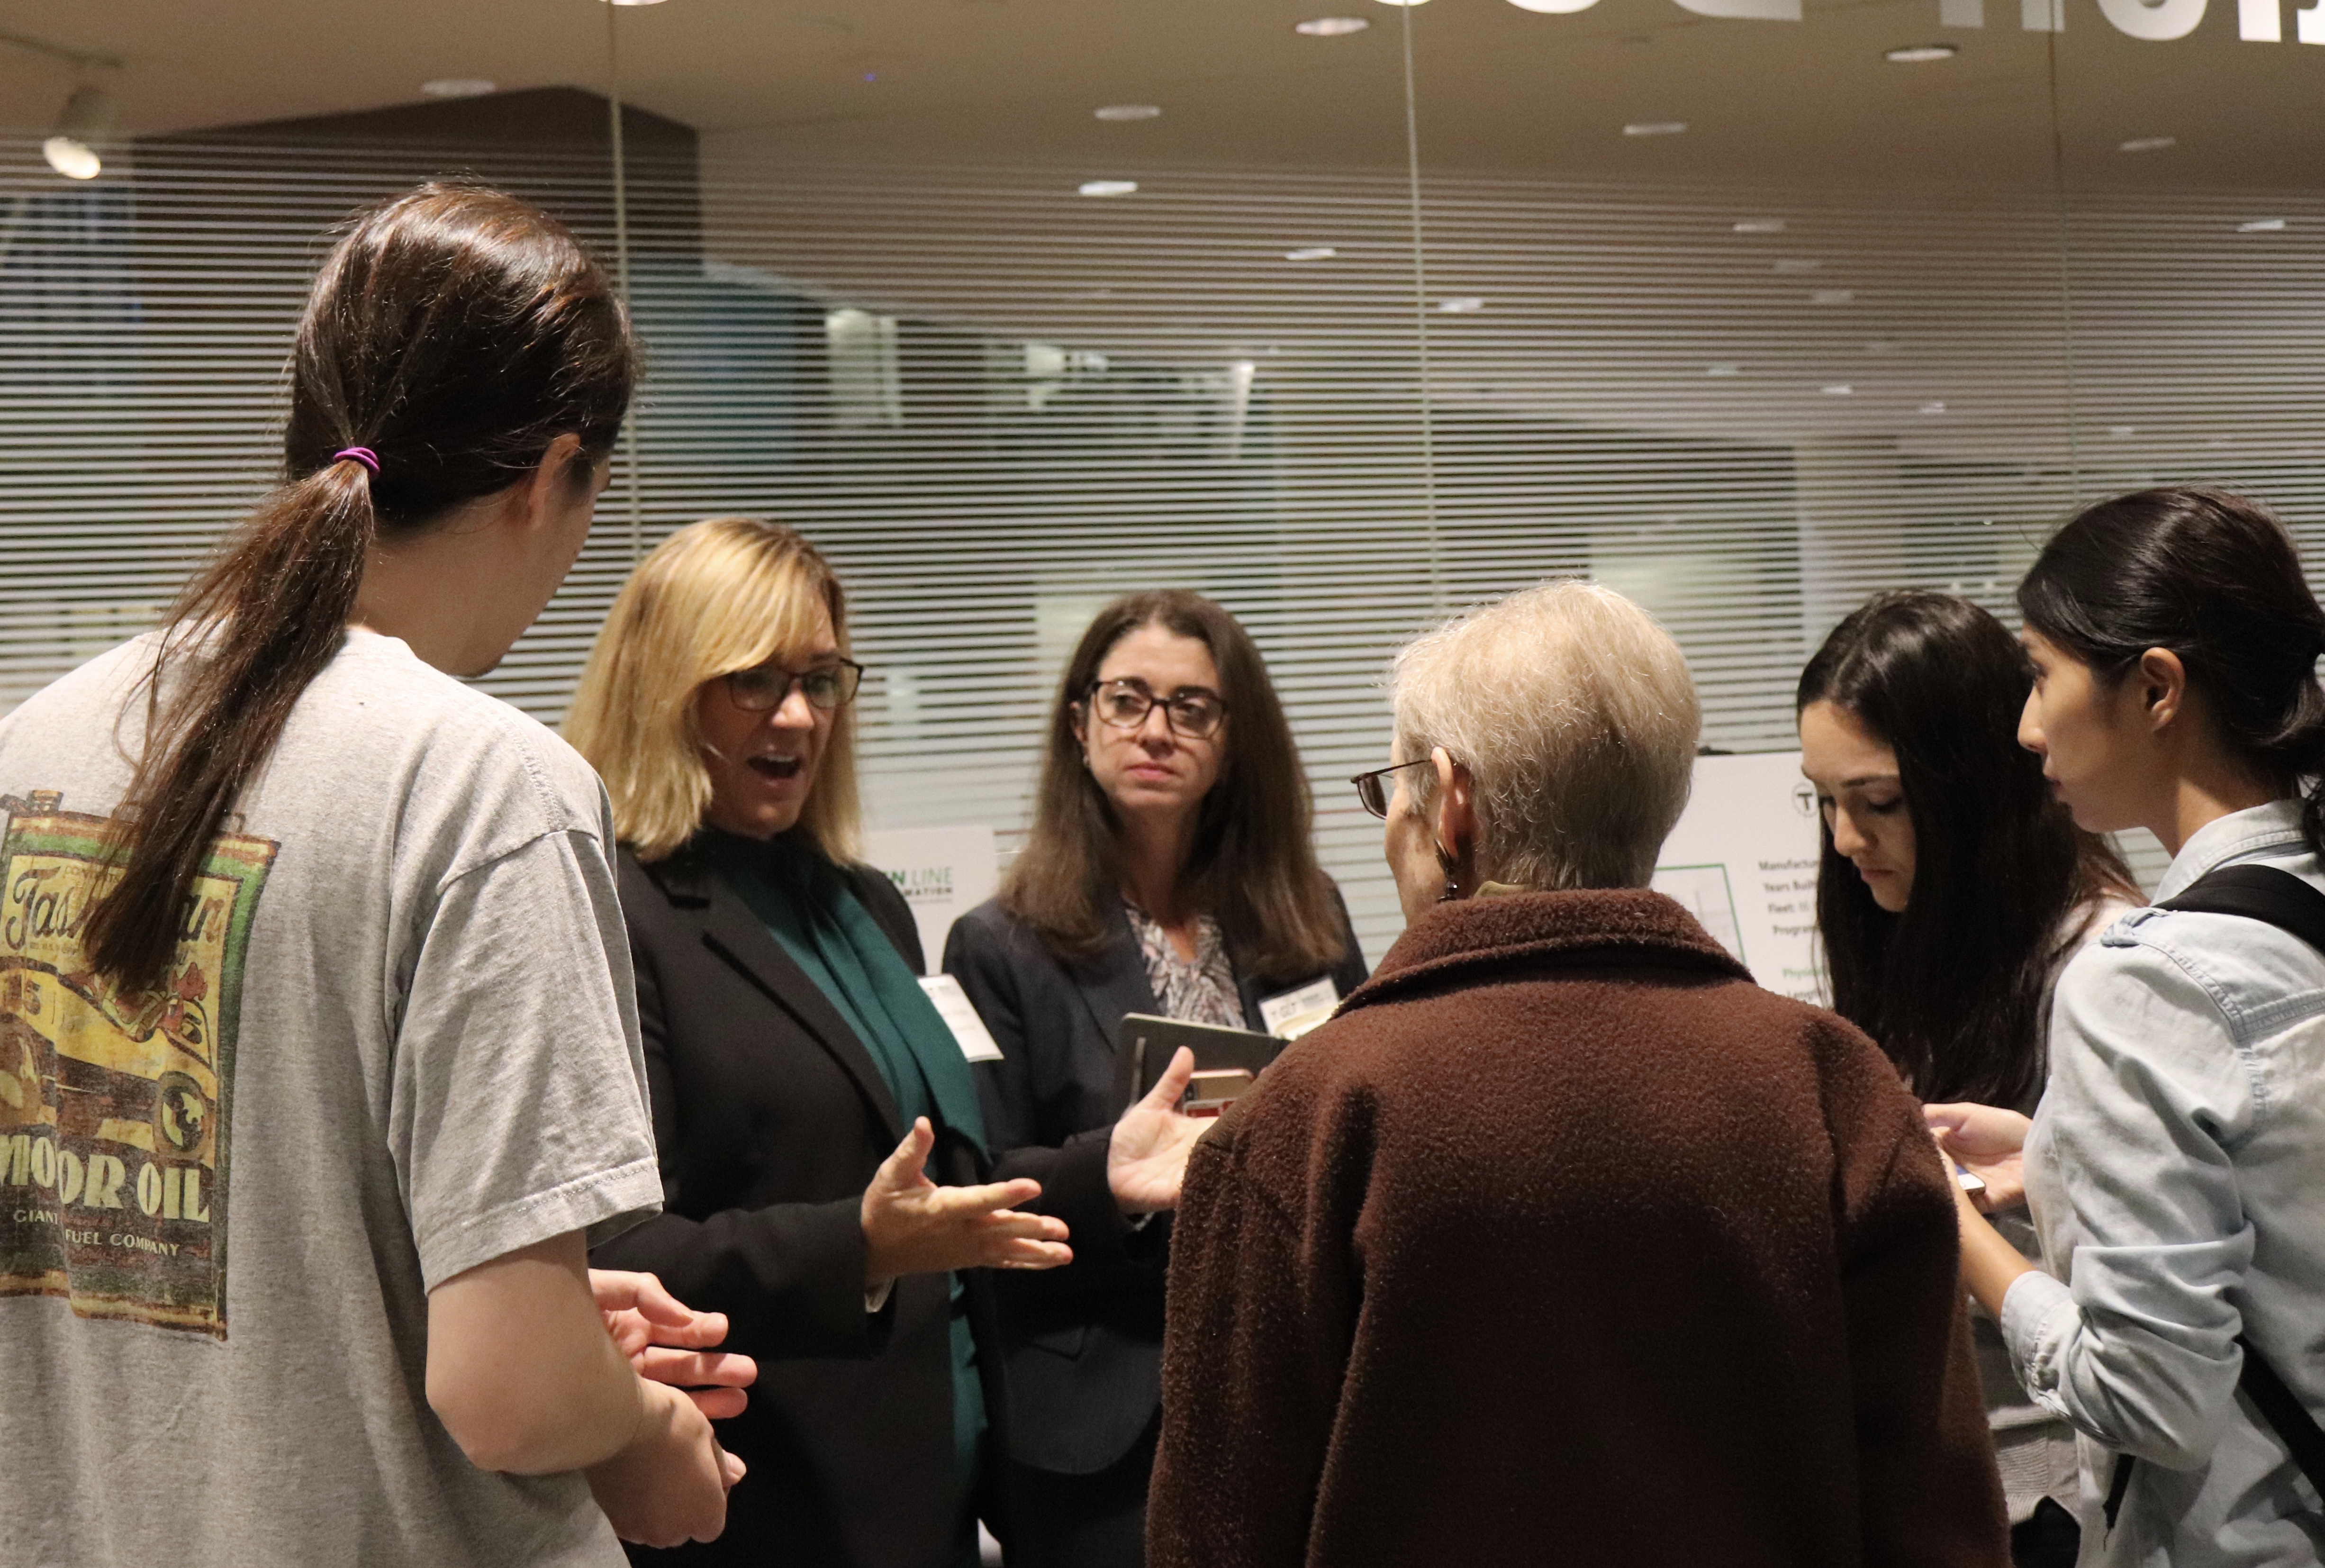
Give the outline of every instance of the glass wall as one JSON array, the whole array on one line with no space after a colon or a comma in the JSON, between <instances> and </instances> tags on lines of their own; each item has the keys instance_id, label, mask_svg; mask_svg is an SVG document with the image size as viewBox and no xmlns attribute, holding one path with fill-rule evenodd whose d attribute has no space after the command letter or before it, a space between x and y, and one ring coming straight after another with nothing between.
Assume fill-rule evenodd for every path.
<instances>
[{"instance_id":1,"label":"glass wall","mask_svg":"<svg viewBox=\"0 0 2325 1568\"><path fill-rule=\"evenodd\" d=\"M1128 588L1181 583L1218 597L1257 634L1292 710L1317 793L1322 844L1376 958L1397 927L1376 832L1342 780L1385 759L1385 660L1405 636L1463 604L1552 575L1589 574L1641 599L1680 636L1705 692L1709 746L1786 749L1795 673L1832 621L1875 588L1929 584L2001 609L2042 536L2077 503L2150 481L2213 480L2261 495L2314 547L2320 515L2318 361L2325 250L2310 13L2182 0L1922 0L1803 10L1799 0L828 0L821 15L702 0L637 7L519 0L487 20L454 15L389 70L361 42L286 34L281 79L202 102L144 66L178 46L166 33L50 41L115 64L0 60L14 105L79 75L110 83L125 120L96 180L64 180L43 159L46 124L20 123L0 159L0 702L143 626L266 480L289 323L328 226L359 200L431 174L477 174L547 201L621 264L651 356L650 382L583 566L487 687L553 722L609 598L637 554L685 521L738 511L796 524L833 555L854 597L875 826L1023 825L1042 720L1064 655L1096 606ZM420 75L491 79L488 95L425 97Z\"/></svg>"}]
</instances>

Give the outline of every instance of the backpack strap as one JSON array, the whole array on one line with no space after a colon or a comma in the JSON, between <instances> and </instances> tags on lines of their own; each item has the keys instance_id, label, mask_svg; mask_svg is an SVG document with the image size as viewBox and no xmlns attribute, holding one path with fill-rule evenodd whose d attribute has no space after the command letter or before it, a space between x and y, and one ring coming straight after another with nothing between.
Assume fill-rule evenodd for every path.
<instances>
[{"instance_id":1,"label":"backpack strap","mask_svg":"<svg viewBox=\"0 0 2325 1568\"><path fill-rule=\"evenodd\" d=\"M2301 877L2277 868L2253 863L2219 867L2156 907L2168 911L2219 914L2257 920L2293 935L2325 956L2325 894ZM2239 1387L2288 1449L2294 1462L2320 1495L2325 1495L2325 1432L2250 1340L2240 1333L2236 1341L2245 1352ZM2119 1454L2106 1514L2110 1527L2127 1486L2134 1460Z\"/></svg>"}]
</instances>

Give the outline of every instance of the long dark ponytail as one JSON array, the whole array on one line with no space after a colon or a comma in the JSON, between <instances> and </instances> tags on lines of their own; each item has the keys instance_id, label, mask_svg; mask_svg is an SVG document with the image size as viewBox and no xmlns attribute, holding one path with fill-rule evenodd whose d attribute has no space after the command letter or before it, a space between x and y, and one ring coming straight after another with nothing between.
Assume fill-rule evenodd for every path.
<instances>
[{"instance_id":1,"label":"long dark ponytail","mask_svg":"<svg viewBox=\"0 0 2325 1568\"><path fill-rule=\"evenodd\" d=\"M2015 744L2015 729L2032 681L2026 657L2012 636L1983 608L1954 596L1911 590L1880 595L1840 622L1802 673L1796 708L1829 700L1894 752L1916 846L1908 906L1897 914L1883 911L1825 827L1818 888L1818 923L1837 1010L1876 1040L1922 1099L2015 1106L2031 1098L2042 1081L2043 1005L2073 909L2102 892L2136 897L2135 884L2107 841L2080 830L2045 787L2039 759Z\"/></svg>"},{"instance_id":2,"label":"long dark ponytail","mask_svg":"<svg viewBox=\"0 0 2325 1568\"><path fill-rule=\"evenodd\" d=\"M419 533L452 508L504 489L536 469L559 434L579 434L574 484L610 449L629 399L636 366L625 312L607 276L564 227L520 199L475 186L429 184L359 213L322 265L297 330L290 367L283 480L178 600L153 671L146 745L125 803L120 878L90 912L83 937L95 968L131 991L160 984L175 949L181 907L223 820L270 756L297 700L338 650L374 543ZM378 471L341 452L354 447L375 456ZM164 663L180 672L164 692Z\"/></svg>"},{"instance_id":3,"label":"long dark ponytail","mask_svg":"<svg viewBox=\"0 0 2325 1568\"><path fill-rule=\"evenodd\" d=\"M2302 830L2312 850L2325 855L2325 799L2320 799L2320 775L2325 775L2325 699L2315 669L2325 650L2325 616L2305 580L2295 543L2283 526L2262 504L2219 489L2179 486L2133 493L2089 507L2052 538L2016 591L2025 624L2111 685L2154 647L2175 653L2206 704L2222 746L2254 777L2302 802Z\"/></svg>"}]
</instances>

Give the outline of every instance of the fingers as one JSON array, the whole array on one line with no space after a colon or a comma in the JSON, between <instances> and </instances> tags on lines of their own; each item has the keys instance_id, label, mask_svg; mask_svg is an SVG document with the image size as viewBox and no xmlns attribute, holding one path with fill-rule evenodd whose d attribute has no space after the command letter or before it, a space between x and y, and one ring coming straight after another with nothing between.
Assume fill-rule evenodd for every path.
<instances>
[{"instance_id":1,"label":"fingers","mask_svg":"<svg viewBox=\"0 0 2325 1568\"><path fill-rule=\"evenodd\" d=\"M1971 1108L1965 1104L1926 1104L1922 1108L1925 1123L1933 1132L1941 1135L1959 1131L1966 1125Z\"/></svg>"},{"instance_id":2,"label":"fingers","mask_svg":"<svg viewBox=\"0 0 2325 1568\"><path fill-rule=\"evenodd\" d=\"M635 1359L636 1369L648 1379L690 1389L709 1387L748 1387L758 1374L755 1361L750 1356L721 1352L706 1353L681 1350L649 1348Z\"/></svg>"},{"instance_id":3,"label":"fingers","mask_svg":"<svg viewBox=\"0 0 2325 1568\"><path fill-rule=\"evenodd\" d=\"M1038 1240L1011 1239L998 1254L987 1259L987 1266L1027 1270L1041 1270L1061 1266L1071 1263L1073 1256L1070 1247L1060 1243Z\"/></svg>"},{"instance_id":4,"label":"fingers","mask_svg":"<svg viewBox=\"0 0 2325 1568\"><path fill-rule=\"evenodd\" d=\"M977 1186L940 1187L922 1195L931 1215L941 1218L959 1218L985 1212L1005 1211L1039 1196L1042 1189L1037 1182L1022 1178L1007 1182Z\"/></svg>"},{"instance_id":5,"label":"fingers","mask_svg":"<svg viewBox=\"0 0 2325 1568\"><path fill-rule=\"evenodd\" d=\"M736 1455L722 1449L720 1456L722 1474L725 1487L729 1490L747 1474L745 1461Z\"/></svg>"},{"instance_id":6,"label":"fingers","mask_svg":"<svg viewBox=\"0 0 2325 1568\"><path fill-rule=\"evenodd\" d=\"M697 1315L668 1292L656 1276L647 1273L592 1269L588 1270L589 1284L597 1304L602 1312L636 1311L650 1322L666 1326L683 1326L691 1322Z\"/></svg>"},{"instance_id":7,"label":"fingers","mask_svg":"<svg viewBox=\"0 0 2325 1568\"><path fill-rule=\"evenodd\" d=\"M1182 1046L1176 1050L1168 1066L1153 1089L1133 1109L1173 1111L1185 1094L1196 1067L1195 1057L1190 1048Z\"/></svg>"},{"instance_id":8,"label":"fingers","mask_svg":"<svg viewBox=\"0 0 2325 1568\"><path fill-rule=\"evenodd\" d=\"M918 1118L904 1138L882 1164L874 1178L873 1188L892 1191L905 1190L927 1183L923 1170L934 1143L933 1130L928 1118Z\"/></svg>"},{"instance_id":9,"label":"fingers","mask_svg":"<svg viewBox=\"0 0 2325 1568\"><path fill-rule=\"evenodd\" d=\"M748 1405L748 1396L743 1389L718 1387L687 1390L688 1396L707 1418L716 1421L730 1419L744 1413Z\"/></svg>"}]
</instances>

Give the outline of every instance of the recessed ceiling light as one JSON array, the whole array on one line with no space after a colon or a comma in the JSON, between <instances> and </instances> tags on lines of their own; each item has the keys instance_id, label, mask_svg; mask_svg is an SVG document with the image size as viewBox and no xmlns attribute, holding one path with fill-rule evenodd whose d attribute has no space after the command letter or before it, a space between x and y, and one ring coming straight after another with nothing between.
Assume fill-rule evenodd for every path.
<instances>
[{"instance_id":1,"label":"recessed ceiling light","mask_svg":"<svg viewBox=\"0 0 2325 1568\"><path fill-rule=\"evenodd\" d=\"M1402 7L1409 7L1427 3L1427 0L1379 0L1379 3Z\"/></svg>"},{"instance_id":2,"label":"recessed ceiling light","mask_svg":"<svg viewBox=\"0 0 2325 1568\"><path fill-rule=\"evenodd\" d=\"M2240 233L2257 233L2283 231L2287 227L2287 220L2281 218L2271 218L2246 221L2237 224L2237 231Z\"/></svg>"},{"instance_id":3,"label":"recessed ceiling light","mask_svg":"<svg viewBox=\"0 0 2325 1568\"><path fill-rule=\"evenodd\" d=\"M1710 365L1707 369L1706 375L1715 377L1731 377L1740 376L1742 372L1741 365L1730 363Z\"/></svg>"},{"instance_id":4,"label":"recessed ceiling light","mask_svg":"<svg viewBox=\"0 0 2325 1568\"><path fill-rule=\"evenodd\" d=\"M1369 22L1363 18L1341 16L1328 16L1301 22L1295 25L1295 32L1303 35L1321 37L1343 36L1361 32L1369 27Z\"/></svg>"},{"instance_id":5,"label":"recessed ceiling light","mask_svg":"<svg viewBox=\"0 0 2325 1568\"><path fill-rule=\"evenodd\" d=\"M447 78L430 80L422 83L420 89L425 96L440 98L461 98L488 95L496 91L496 83L485 79Z\"/></svg>"},{"instance_id":6,"label":"recessed ceiling light","mask_svg":"<svg viewBox=\"0 0 2325 1568\"><path fill-rule=\"evenodd\" d=\"M1527 11L1541 14L1560 14L1575 13L1590 7L1598 0L1510 0L1511 4ZM1644 37L1626 38L1623 42L1635 43L1651 43L1651 39Z\"/></svg>"},{"instance_id":7,"label":"recessed ceiling light","mask_svg":"<svg viewBox=\"0 0 2325 1568\"><path fill-rule=\"evenodd\" d=\"M1687 122L1633 122L1623 126L1623 134L1627 136L1651 136L1672 135L1684 133L1688 128Z\"/></svg>"},{"instance_id":8,"label":"recessed ceiling light","mask_svg":"<svg viewBox=\"0 0 2325 1568\"><path fill-rule=\"evenodd\" d=\"M1853 385L1847 384L1828 384L1820 386L1820 392L1828 395L1845 396L1853 394Z\"/></svg>"},{"instance_id":9,"label":"recessed ceiling light","mask_svg":"<svg viewBox=\"0 0 2325 1568\"><path fill-rule=\"evenodd\" d=\"M1925 415L1941 415L1947 412L1947 404L1942 401L1929 401L1920 405L1919 412Z\"/></svg>"},{"instance_id":10,"label":"recessed ceiling light","mask_svg":"<svg viewBox=\"0 0 2325 1568\"><path fill-rule=\"evenodd\" d=\"M606 3L617 6L626 7L662 4L664 0L606 0Z\"/></svg>"},{"instance_id":11,"label":"recessed ceiling light","mask_svg":"<svg viewBox=\"0 0 2325 1568\"><path fill-rule=\"evenodd\" d=\"M1102 179L1082 181L1078 188L1079 194L1087 197L1107 198L1125 196L1137 192L1139 186L1135 181Z\"/></svg>"},{"instance_id":12,"label":"recessed ceiling light","mask_svg":"<svg viewBox=\"0 0 2325 1568\"><path fill-rule=\"evenodd\" d=\"M1810 300L1811 303L1820 305L1839 305L1852 302L1855 297L1853 291L1842 289L1825 289L1812 292Z\"/></svg>"},{"instance_id":13,"label":"recessed ceiling light","mask_svg":"<svg viewBox=\"0 0 2325 1568\"><path fill-rule=\"evenodd\" d=\"M2121 142L2118 145L2118 153L2135 153L2162 150L2176 145L2176 137L2166 135L2133 138Z\"/></svg>"},{"instance_id":14,"label":"recessed ceiling light","mask_svg":"<svg viewBox=\"0 0 2325 1568\"><path fill-rule=\"evenodd\" d=\"M1737 220L1732 226L1733 232L1740 234L1769 234L1784 232L1786 221L1780 218L1762 218L1756 219Z\"/></svg>"},{"instance_id":15,"label":"recessed ceiling light","mask_svg":"<svg viewBox=\"0 0 2325 1568\"><path fill-rule=\"evenodd\" d=\"M1458 297L1441 300L1436 308L1442 313L1474 313L1482 311L1486 306L1486 301L1479 297Z\"/></svg>"},{"instance_id":16,"label":"recessed ceiling light","mask_svg":"<svg viewBox=\"0 0 2325 1568\"><path fill-rule=\"evenodd\" d=\"M1293 249L1284 253L1284 259L1294 262L1306 262L1335 258L1338 253L1335 246L1311 246Z\"/></svg>"},{"instance_id":17,"label":"recessed ceiling light","mask_svg":"<svg viewBox=\"0 0 2325 1568\"><path fill-rule=\"evenodd\" d=\"M1102 121L1114 122L1131 122L1157 118L1162 112L1159 106L1138 104L1125 104L1102 107L1093 111L1095 117Z\"/></svg>"},{"instance_id":18,"label":"recessed ceiling light","mask_svg":"<svg viewBox=\"0 0 2325 1568\"><path fill-rule=\"evenodd\" d=\"M1885 51L1884 59L1894 63L1929 63L1951 59L1959 53L1959 46L1950 43L1926 43L1893 48Z\"/></svg>"},{"instance_id":19,"label":"recessed ceiling light","mask_svg":"<svg viewBox=\"0 0 2325 1568\"><path fill-rule=\"evenodd\" d=\"M1803 274L1821 270L1821 260L1811 258L1780 258L1774 263L1774 270L1779 274Z\"/></svg>"}]
</instances>

